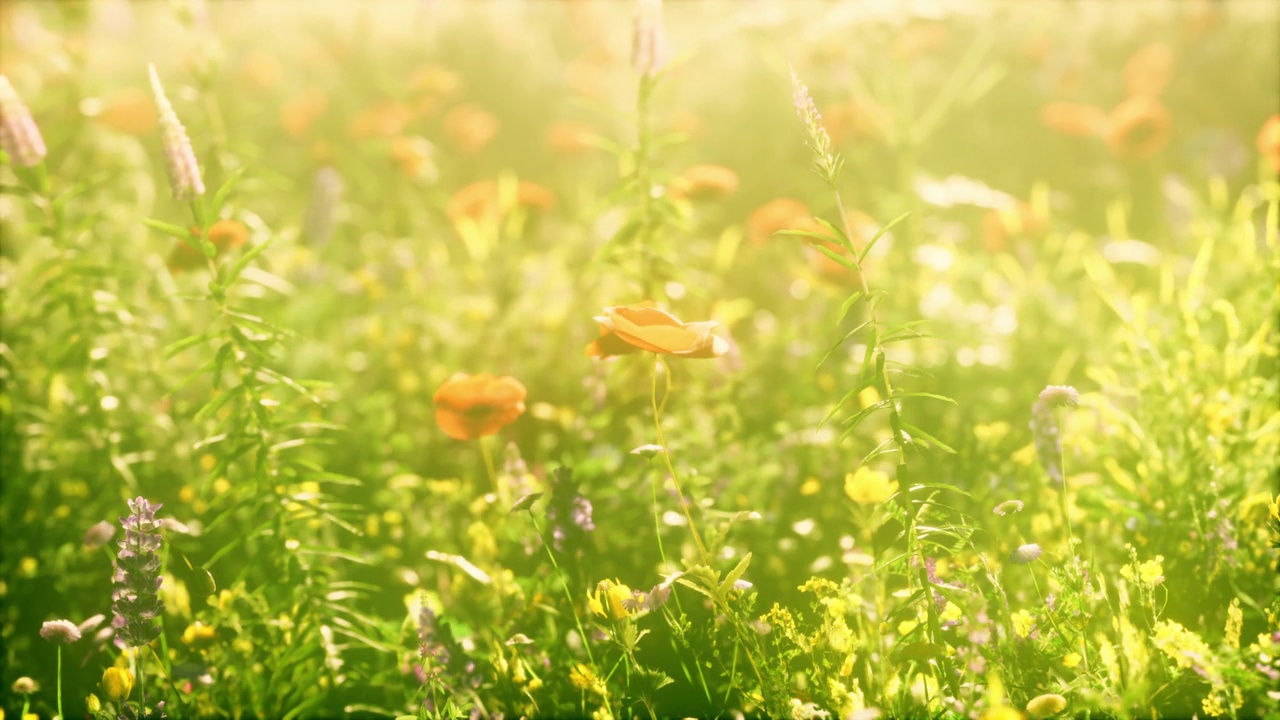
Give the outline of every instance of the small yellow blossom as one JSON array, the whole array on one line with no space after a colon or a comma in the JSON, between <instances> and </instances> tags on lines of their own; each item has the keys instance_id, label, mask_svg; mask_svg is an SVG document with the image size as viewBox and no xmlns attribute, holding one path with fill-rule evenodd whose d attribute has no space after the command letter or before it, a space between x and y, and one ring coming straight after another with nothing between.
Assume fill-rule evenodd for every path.
<instances>
[{"instance_id":1,"label":"small yellow blossom","mask_svg":"<svg viewBox=\"0 0 1280 720\"><path fill-rule=\"evenodd\" d=\"M1232 601L1228 609L1228 617L1225 629L1225 641L1226 645L1234 649L1239 649L1243 620L1243 614L1240 605L1239 599L1235 597Z\"/></svg>"},{"instance_id":2,"label":"small yellow blossom","mask_svg":"<svg viewBox=\"0 0 1280 720\"><path fill-rule=\"evenodd\" d=\"M864 465L846 476L844 488L847 495L855 502L862 504L871 504L882 503L888 500L898 489L898 483L890 478L884 473Z\"/></svg>"},{"instance_id":3,"label":"small yellow blossom","mask_svg":"<svg viewBox=\"0 0 1280 720\"><path fill-rule=\"evenodd\" d=\"M571 669L569 678L572 684L581 690L599 691L602 685L600 680L592 668L582 663L578 663Z\"/></svg>"},{"instance_id":4,"label":"small yellow blossom","mask_svg":"<svg viewBox=\"0 0 1280 720\"><path fill-rule=\"evenodd\" d=\"M1001 705L999 706L991 707L984 711L979 720L1022 720L1024 716L1021 712L1007 705Z\"/></svg>"},{"instance_id":5,"label":"small yellow blossom","mask_svg":"<svg viewBox=\"0 0 1280 720\"><path fill-rule=\"evenodd\" d=\"M1037 696L1028 702L1027 706L1027 710L1032 718L1046 718L1057 714L1063 711L1067 705L1067 701L1063 696L1051 693Z\"/></svg>"},{"instance_id":6,"label":"small yellow blossom","mask_svg":"<svg viewBox=\"0 0 1280 720\"><path fill-rule=\"evenodd\" d=\"M127 699L131 693L135 680L135 676L129 669L112 666L104 672L101 683L101 687L109 699L117 702Z\"/></svg>"},{"instance_id":7,"label":"small yellow blossom","mask_svg":"<svg viewBox=\"0 0 1280 720\"><path fill-rule=\"evenodd\" d=\"M1015 634L1020 638L1027 638L1035 624L1035 618L1026 610L1020 610L1012 614L1011 619L1012 624Z\"/></svg>"},{"instance_id":8,"label":"small yellow blossom","mask_svg":"<svg viewBox=\"0 0 1280 720\"><path fill-rule=\"evenodd\" d=\"M1072 652L1064 656L1062 662L1063 665L1068 668L1075 668L1081 663L1082 657L1080 653Z\"/></svg>"},{"instance_id":9,"label":"small yellow blossom","mask_svg":"<svg viewBox=\"0 0 1280 720\"><path fill-rule=\"evenodd\" d=\"M216 639L216 630L211 626L207 625L197 620L195 623L187 627L183 633L181 638L183 643L190 648L197 649L207 647L213 643Z\"/></svg>"},{"instance_id":10,"label":"small yellow blossom","mask_svg":"<svg viewBox=\"0 0 1280 720\"><path fill-rule=\"evenodd\" d=\"M101 701L96 695L91 693L87 697L85 702L88 713L95 714L101 710Z\"/></svg>"},{"instance_id":11,"label":"small yellow blossom","mask_svg":"<svg viewBox=\"0 0 1280 720\"><path fill-rule=\"evenodd\" d=\"M616 581L602 580L597 585L594 592L588 593L588 606L592 613L613 620L621 620L631 615L624 605L624 600L630 599L633 591L627 586Z\"/></svg>"}]
</instances>

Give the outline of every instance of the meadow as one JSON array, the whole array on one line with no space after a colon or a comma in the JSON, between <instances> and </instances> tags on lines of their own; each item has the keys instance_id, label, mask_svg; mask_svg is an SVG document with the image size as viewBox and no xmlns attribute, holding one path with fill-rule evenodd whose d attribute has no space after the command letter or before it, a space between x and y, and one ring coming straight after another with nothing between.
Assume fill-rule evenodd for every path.
<instances>
[{"instance_id":1,"label":"meadow","mask_svg":"<svg viewBox=\"0 0 1280 720\"><path fill-rule=\"evenodd\" d=\"M74 2L0 1L0 718L273 718L766 717L803 719L1280 718L1280 6L1268 1L910 3L725 0Z\"/></svg>"}]
</instances>

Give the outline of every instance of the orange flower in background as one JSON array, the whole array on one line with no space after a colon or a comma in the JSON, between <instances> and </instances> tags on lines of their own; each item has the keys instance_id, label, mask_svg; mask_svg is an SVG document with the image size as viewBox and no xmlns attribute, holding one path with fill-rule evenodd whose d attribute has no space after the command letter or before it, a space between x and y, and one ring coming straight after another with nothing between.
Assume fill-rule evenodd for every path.
<instances>
[{"instance_id":1,"label":"orange flower in background","mask_svg":"<svg viewBox=\"0 0 1280 720\"><path fill-rule=\"evenodd\" d=\"M984 215L981 222L982 242L985 249L993 254L1006 250L1012 237L1040 234L1046 229L1045 221L1037 216L1029 204L1022 201L1018 201L1010 207L990 210Z\"/></svg>"},{"instance_id":2,"label":"orange flower in background","mask_svg":"<svg viewBox=\"0 0 1280 720\"><path fill-rule=\"evenodd\" d=\"M275 56L262 51L251 51L245 56L240 65L240 72L249 83L261 89L269 89L280 85L283 73L280 61Z\"/></svg>"},{"instance_id":3,"label":"orange flower in background","mask_svg":"<svg viewBox=\"0 0 1280 720\"><path fill-rule=\"evenodd\" d=\"M698 164L688 168L669 183L669 192L672 197L694 201L720 199L733 193L738 188L739 180L735 172L724 166L709 164Z\"/></svg>"},{"instance_id":4,"label":"orange flower in background","mask_svg":"<svg viewBox=\"0 0 1280 720\"><path fill-rule=\"evenodd\" d=\"M823 113L823 124L833 143L838 145L858 139L876 139L882 137L884 129L890 125L891 121L887 110L870 99L857 101L850 99L825 109Z\"/></svg>"},{"instance_id":5,"label":"orange flower in background","mask_svg":"<svg viewBox=\"0 0 1280 720\"><path fill-rule=\"evenodd\" d=\"M324 91L314 88L304 92L288 101L281 107L280 114L281 125L286 135L295 140L303 138L317 119L321 116L327 107L328 101Z\"/></svg>"},{"instance_id":6,"label":"orange flower in background","mask_svg":"<svg viewBox=\"0 0 1280 720\"><path fill-rule=\"evenodd\" d=\"M674 111L669 115L667 125L668 129L672 132L679 133L692 137L700 135L703 129L703 123L700 117L693 111L686 109L679 109Z\"/></svg>"},{"instance_id":7,"label":"orange flower in background","mask_svg":"<svg viewBox=\"0 0 1280 720\"><path fill-rule=\"evenodd\" d=\"M452 439L471 440L495 434L518 418L525 410L526 388L516 379L505 376L456 374L438 388L433 398L436 422L442 431Z\"/></svg>"},{"instance_id":8,"label":"orange flower in background","mask_svg":"<svg viewBox=\"0 0 1280 720\"><path fill-rule=\"evenodd\" d=\"M728 352L728 342L710 332L720 324L713 321L684 323L670 314L651 306L641 305L606 307L603 315L594 317L600 324L600 337L586 347L586 356L601 357L646 351L686 358L713 358Z\"/></svg>"},{"instance_id":9,"label":"orange flower in background","mask_svg":"<svg viewBox=\"0 0 1280 720\"><path fill-rule=\"evenodd\" d=\"M1269 118L1261 127L1256 138L1256 148L1260 155L1268 161L1273 171L1280 173L1280 112Z\"/></svg>"},{"instance_id":10,"label":"orange flower in background","mask_svg":"<svg viewBox=\"0 0 1280 720\"><path fill-rule=\"evenodd\" d=\"M553 152L563 155L579 155L594 148L590 140L595 133L594 129L586 124L568 121L557 121L548 127L546 134L546 141L548 146Z\"/></svg>"},{"instance_id":11,"label":"orange flower in background","mask_svg":"<svg viewBox=\"0 0 1280 720\"><path fill-rule=\"evenodd\" d=\"M1123 102L1112 110L1108 118L1105 133L1106 142L1116 156L1125 159L1145 159L1153 156L1166 146L1172 137L1172 117L1157 99L1145 96L1135 96Z\"/></svg>"},{"instance_id":12,"label":"orange flower in background","mask_svg":"<svg viewBox=\"0 0 1280 720\"><path fill-rule=\"evenodd\" d=\"M779 231L791 229L819 232L821 228L812 218L812 214L806 204L793 198L781 197L770 201L751 212L746 221L748 239L755 244L763 244Z\"/></svg>"},{"instance_id":13,"label":"orange flower in background","mask_svg":"<svg viewBox=\"0 0 1280 720\"><path fill-rule=\"evenodd\" d=\"M244 224L237 221L224 219L214 223L208 230L208 239L216 248L216 256L220 256L230 250L245 245L249 239L249 230ZM205 267L206 261L204 254L190 243L178 242L174 247L167 262L170 272L176 274ZM191 228L192 240L198 239L198 228Z\"/></svg>"},{"instance_id":14,"label":"orange flower in background","mask_svg":"<svg viewBox=\"0 0 1280 720\"><path fill-rule=\"evenodd\" d=\"M391 137L402 133L412 118L412 112L403 102L387 100L375 104L360 112L352 121L349 127L350 134L353 139L360 140L372 137Z\"/></svg>"},{"instance_id":15,"label":"orange flower in background","mask_svg":"<svg viewBox=\"0 0 1280 720\"><path fill-rule=\"evenodd\" d=\"M406 177L418 179L435 180L437 175L437 170L434 160L434 151L430 142L421 137L411 136L398 136L392 140L390 150L392 160L399 166Z\"/></svg>"},{"instance_id":16,"label":"orange flower in background","mask_svg":"<svg viewBox=\"0 0 1280 720\"><path fill-rule=\"evenodd\" d=\"M1172 49L1163 43L1154 43L1135 52L1127 61L1124 70L1125 85L1130 96L1140 96L1157 97L1163 93L1170 83L1173 72L1174 57Z\"/></svg>"},{"instance_id":17,"label":"orange flower in background","mask_svg":"<svg viewBox=\"0 0 1280 720\"><path fill-rule=\"evenodd\" d=\"M494 115L471 104L461 104L450 110L442 119L442 130L456 148L461 152L471 154L479 152L491 142L499 131L499 121Z\"/></svg>"},{"instance_id":18,"label":"orange flower in background","mask_svg":"<svg viewBox=\"0 0 1280 720\"><path fill-rule=\"evenodd\" d=\"M449 199L446 211L451 221L455 223L465 218L475 221L500 215L503 210L502 188L496 180L486 180L472 183L461 188ZM555 194L545 187L532 182L521 180L516 183L514 202L516 207L538 210L549 210L555 206Z\"/></svg>"},{"instance_id":19,"label":"orange flower in background","mask_svg":"<svg viewBox=\"0 0 1280 720\"><path fill-rule=\"evenodd\" d=\"M893 57L903 60L911 60L940 49L949 42L950 30L945 24L935 21L926 20L914 22L902 30L901 34L896 39L893 46Z\"/></svg>"},{"instance_id":20,"label":"orange flower in background","mask_svg":"<svg viewBox=\"0 0 1280 720\"><path fill-rule=\"evenodd\" d=\"M1067 102L1054 102L1043 106L1040 115L1041 121L1047 128L1068 136L1090 136L1100 134L1103 130L1107 120L1105 111L1096 106Z\"/></svg>"},{"instance_id":21,"label":"orange flower in background","mask_svg":"<svg viewBox=\"0 0 1280 720\"><path fill-rule=\"evenodd\" d=\"M96 117L97 122L117 132L137 136L148 135L156 130L158 119L157 111L151 94L139 88L124 88L114 92L103 100L103 110Z\"/></svg>"},{"instance_id":22,"label":"orange flower in background","mask_svg":"<svg viewBox=\"0 0 1280 720\"><path fill-rule=\"evenodd\" d=\"M448 96L456 92L462 87L462 80L456 72L444 66L436 64L427 64L414 71L409 80L409 86L413 92L420 94Z\"/></svg>"}]
</instances>

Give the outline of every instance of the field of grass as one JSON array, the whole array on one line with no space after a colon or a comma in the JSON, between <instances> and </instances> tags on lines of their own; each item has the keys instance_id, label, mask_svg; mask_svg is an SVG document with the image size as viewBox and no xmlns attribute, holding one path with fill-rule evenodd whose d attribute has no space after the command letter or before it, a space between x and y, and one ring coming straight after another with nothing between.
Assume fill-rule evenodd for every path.
<instances>
[{"instance_id":1,"label":"field of grass","mask_svg":"<svg viewBox=\"0 0 1280 720\"><path fill-rule=\"evenodd\" d=\"M882 3L761 0L531 0L96 2L0 1L0 718L513 718L526 717L1016 718L1280 717L1280 7L1271 1Z\"/></svg>"}]
</instances>

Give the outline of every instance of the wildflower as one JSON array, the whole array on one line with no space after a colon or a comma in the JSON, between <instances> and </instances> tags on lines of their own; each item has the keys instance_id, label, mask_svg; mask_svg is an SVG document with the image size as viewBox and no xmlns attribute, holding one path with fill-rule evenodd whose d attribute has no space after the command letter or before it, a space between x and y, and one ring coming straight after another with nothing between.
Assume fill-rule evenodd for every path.
<instances>
[{"instance_id":1,"label":"wildflower","mask_svg":"<svg viewBox=\"0 0 1280 720\"><path fill-rule=\"evenodd\" d=\"M592 668L582 663L578 663L571 669L569 677L571 683L580 690L588 690L603 694L604 685Z\"/></svg>"},{"instance_id":2,"label":"wildflower","mask_svg":"<svg viewBox=\"0 0 1280 720\"><path fill-rule=\"evenodd\" d=\"M665 38L662 25L662 0L637 0L635 17L633 23L632 51L631 60L633 69L642 76L651 77L661 70L666 61Z\"/></svg>"},{"instance_id":3,"label":"wildflower","mask_svg":"<svg viewBox=\"0 0 1280 720\"><path fill-rule=\"evenodd\" d=\"M624 601L632 597L633 591L627 586L616 581L600 580L593 592L588 593L588 606L592 613L610 620L621 620L634 614L625 607Z\"/></svg>"},{"instance_id":4,"label":"wildflower","mask_svg":"<svg viewBox=\"0 0 1280 720\"><path fill-rule=\"evenodd\" d=\"M470 104L461 104L450 110L442 120L442 129L455 148L464 154L474 154L484 149L497 135L499 128L499 122L493 114Z\"/></svg>"},{"instance_id":5,"label":"wildflower","mask_svg":"<svg viewBox=\"0 0 1280 720\"><path fill-rule=\"evenodd\" d=\"M1227 646L1235 649L1239 649L1243 622L1243 615L1239 599L1233 598L1227 612L1227 620L1224 633L1224 641Z\"/></svg>"},{"instance_id":6,"label":"wildflower","mask_svg":"<svg viewBox=\"0 0 1280 720\"><path fill-rule=\"evenodd\" d=\"M314 123L324 112L328 103L327 97L323 91L313 88L298 95L286 102L280 109L280 119L281 125L286 135L295 140L300 140L306 135Z\"/></svg>"},{"instance_id":7,"label":"wildflower","mask_svg":"<svg viewBox=\"0 0 1280 720\"><path fill-rule=\"evenodd\" d=\"M979 720L1023 720L1023 714L1006 704L987 708L980 717Z\"/></svg>"},{"instance_id":8,"label":"wildflower","mask_svg":"<svg viewBox=\"0 0 1280 720\"><path fill-rule=\"evenodd\" d=\"M391 158L398 165L405 176L410 178L434 182L438 176L438 172L434 159L434 148L430 142L423 138L415 136L398 136L392 140L390 151Z\"/></svg>"},{"instance_id":9,"label":"wildflower","mask_svg":"<svg viewBox=\"0 0 1280 720\"><path fill-rule=\"evenodd\" d=\"M81 639L81 631L77 625L68 620L54 620L43 623L40 633L41 637L50 642L61 644L69 644Z\"/></svg>"},{"instance_id":10,"label":"wildflower","mask_svg":"<svg viewBox=\"0 0 1280 720\"><path fill-rule=\"evenodd\" d=\"M737 174L727 167L711 164L698 164L689 167L670 182L669 192L672 197L694 201L720 199L732 194L738 188L739 182Z\"/></svg>"},{"instance_id":11,"label":"wildflower","mask_svg":"<svg viewBox=\"0 0 1280 720\"><path fill-rule=\"evenodd\" d=\"M1158 555L1155 559L1139 563L1135 561L1121 569L1121 575L1128 580L1149 589L1161 584L1164 580L1162 563L1164 558Z\"/></svg>"},{"instance_id":12,"label":"wildflower","mask_svg":"<svg viewBox=\"0 0 1280 720\"><path fill-rule=\"evenodd\" d=\"M401 134L412 119L412 111L403 103L389 100L373 104L360 112L351 122L348 129L350 136L357 141L375 137L389 138Z\"/></svg>"},{"instance_id":13,"label":"wildflower","mask_svg":"<svg viewBox=\"0 0 1280 720\"><path fill-rule=\"evenodd\" d=\"M148 135L155 130L157 122L157 113L155 104L150 95L143 88L131 87L115 91L102 100L102 109L94 118L96 122L116 132L139 137Z\"/></svg>"},{"instance_id":14,"label":"wildflower","mask_svg":"<svg viewBox=\"0 0 1280 720\"><path fill-rule=\"evenodd\" d=\"M1170 114L1156 99L1145 96L1136 96L1128 99L1112 110L1108 117L1105 136L1108 145L1116 156L1123 159L1147 159L1159 152L1172 138L1172 120Z\"/></svg>"},{"instance_id":15,"label":"wildflower","mask_svg":"<svg viewBox=\"0 0 1280 720\"><path fill-rule=\"evenodd\" d=\"M1043 552L1041 547L1037 544L1032 543L1030 544L1023 544L1013 551L1010 557L1010 562L1021 565L1029 564L1039 558Z\"/></svg>"},{"instance_id":16,"label":"wildflower","mask_svg":"<svg viewBox=\"0 0 1280 720\"><path fill-rule=\"evenodd\" d=\"M1272 171L1280 174L1280 113L1277 113L1264 122L1257 135L1255 142L1256 149L1262 158L1266 160Z\"/></svg>"},{"instance_id":17,"label":"wildflower","mask_svg":"<svg viewBox=\"0 0 1280 720\"><path fill-rule=\"evenodd\" d=\"M1023 501L1015 500L1007 500L999 504L993 508L993 513L1004 516L1022 511L1024 507Z\"/></svg>"},{"instance_id":18,"label":"wildflower","mask_svg":"<svg viewBox=\"0 0 1280 720\"><path fill-rule=\"evenodd\" d=\"M1039 400L1046 403L1051 407L1077 406L1079 401L1079 392L1074 388L1070 386L1062 386L1050 385L1040 392Z\"/></svg>"},{"instance_id":19,"label":"wildflower","mask_svg":"<svg viewBox=\"0 0 1280 720\"><path fill-rule=\"evenodd\" d=\"M508 208L502 195L502 189L497 181L489 180L475 182L462 187L448 200L446 211L449 218L455 225L464 219L475 221L495 218ZM547 210L555 206L555 195L548 189L540 185L526 181L517 181L512 206L532 209Z\"/></svg>"},{"instance_id":20,"label":"wildflower","mask_svg":"<svg viewBox=\"0 0 1280 720\"><path fill-rule=\"evenodd\" d=\"M784 230L800 230L820 232L822 227L812 218L810 210L804 202L791 198L781 197L770 201L751 212L746 221L748 239L754 244L762 244L777 232Z\"/></svg>"},{"instance_id":21,"label":"wildflower","mask_svg":"<svg viewBox=\"0 0 1280 720\"><path fill-rule=\"evenodd\" d=\"M104 546L111 538L114 534L115 530L115 526L105 520L92 525L85 533L82 543L85 548L90 549L95 549Z\"/></svg>"},{"instance_id":22,"label":"wildflower","mask_svg":"<svg viewBox=\"0 0 1280 720\"><path fill-rule=\"evenodd\" d=\"M515 378L504 376L500 377L486 374L469 375L456 374L440 386L433 397L436 421L443 432L454 439L469 440L495 434L525 412L526 388Z\"/></svg>"},{"instance_id":23,"label":"wildflower","mask_svg":"<svg viewBox=\"0 0 1280 720\"><path fill-rule=\"evenodd\" d=\"M578 155L593 148L592 139L594 132L592 127L584 124L564 121L559 121L548 127L545 137L548 147L557 154L564 155Z\"/></svg>"},{"instance_id":24,"label":"wildflower","mask_svg":"<svg viewBox=\"0 0 1280 720\"><path fill-rule=\"evenodd\" d=\"M199 621L197 621L185 629L181 638L183 644L192 649L199 649L210 646L216 640L217 634L214 628Z\"/></svg>"},{"instance_id":25,"label":"wildflower","mask_svg":"<svg viewBox=\"0 0 1280 720\"><path fill-rule=\"evenodd\" d=\"M29 695L39 691L39 684L31 678L26 676L21 676L15 680L12 686L13 692L17 694Z\"/></svg>"},{"instance_id":26,"label":"wildflower","mask_svg":"<svg viewBox=\"0 0 1280 720\"><path fill-rule=\"evenodd\" d=\"M898 483L879 470L875 470L866 465L861 465L855 472L847 474L844 485L845 493L855 502L861 504L874 504L886 502L898 490Z\"/></svg>"},{"instance_id":27,"label":"wildflower","mask_svg":"<svg viewBox=\"0 0 1280 720\"><path fill-rule=\"evenodd\" d=\"M317 171L313 183L311 197L303 224L303 235L310 244L317 247L326 245L332 234L336 220L336 211L344 193L344 186L341 175L334 168L326 166Z\"/></svg>"},{"instance_id":28,"label":"wildflower","mask_svg":"<svg viewBox=\"0 0 1280 720\"><path fill-rule=\"evenodd\" d=\"M165 94L154 65L150 65L149 69L152 88L158 112L163 147L172 193L178 201L188 200L204 194L205 189L190 139Z\"/></svg>"},{"instance_id":29,"label":"wildflower","mask_svg":"<svg viewBox=\"0 0 1280 720\"><path fill-rule=\"evenodd\" d=\"M790 706L789 717L793 720L816 720L830 717L830 713L822 709L812 702L803 702L793 697L790 701Z\"/></svg>"},{"instance_id":30,"label":"wildflower","mask_svg":"<svg viewBox=\"0 0 1280 720\"><path fill-rule=\"evenodd\" d=\"M601 357L645 351L687 358L708 358L720 356L728 351L728 342L710 332L719 324L711 321L685 323L659 309L642 305L607 307L603 309L604 315L594 317L600 324L600 337L587 346L586 355L594 357Z\"/></svg>"},{"instance_id":31,"label":"wildflower","mask_svg":"<svg viewBox=\"0 0 1280 720\"><path fill-rule=\"evenodd\" d=\"M110 700L118 702L127 699L131 693L135 680L134 673L128 669L113 666L108 668L104 673L101 682L101 687L105 694Z\"/></svg>"},{"instance_id":32,"label":"wildflower","mask_svg":"<svg viewBox=\"0 0 1280 720\"><path fill-rule=\"evenodd\" d=\"M1054 102L1046 105L1040 111L1040 121L1044 126L1063 135L1079 137L1098 135L1104 130L1107 114L1098 106L1067 102Z\"/></svg>"},{"instance_id":33,"label":"wildflower","mask_svg":"<svg viewBox=\"0 0 1280 720\"><path fill-rule=\"evenodd\" d=\"M546 513L555 549L561 552L583 548L589 533L594 532L593 509L590 500L580 494L571 469L562 467L556 469L552 475L550 485L551 491Z\"/></svg>"},{"instance_id":34,"label":"wildflower","mask_svg":"<svg viewBox=\"0 0 1280 720\"><path fill-rule=\"evenodd\" d=\"M1016 636L1024 639L1029 636L1035 624L1034 616L1026 610L1019 610L1011 615L1011 623Z\"/></svg>"},{"instance_id":35,"label":"wildflower","mask_svg":"<svg viewBox=\"0 0 1280 720\"><path fill-rule=\"evenodd\" d=\"M5 152L14 164L24 167L31 167L42 161L47 154L47 150L41 134L30 112L6 76L0 74L0 149Z\"/></svg>"},{"instance_id":36,"label":"wildflower","mask_svg":"<svg viewBox=\"0 0 1280 720\"><path fill-rule=\"evenodd\" d=\"M831 139L807 87L801 83L798 75L792 67L791 74L793 89L793 101L798 116L805 125L809 135L810 147L818 156L818 168L821 174L828 183L834 184L841 162L838 156L833 152Z\"/></svg>"},{"instance_id":37,"label":"wildflower","mask_svg":"<svg viewBox=\"0 0 1280 720\"><path fill-rule=\"evenodd\" d=\"M1157 97L1163 93L1171 80L1174 57L1172 49L1164 43L1153 43L1133 53L1125 64L1124 77L1126 88L1131 97L1136 96Z\"/></svg>"},{"instance_id":38,"label":"wildflower","mask_svg":"<svg viewBox=\"0 0 1280 720\"><path fill-rule=\"evenodd\" d=\"M1062 662L1063 666L1067 668L1074 668L1080 665L1083 658L1081 654L1077 652L1071 652L1064 656Z\"/></svg>"},{"instance_id":39,"label":"wildflower","mask_svg":"<svg viewBox=\"0 0 1280 720\"><path fill-rule=\"evenodd\" d=\"M229 251L247 244L249 240L249 230L244 224L234 220L225 219L214 222L209 228L206 237L215 247L215 257L220 256ZM178 274L187 271L192 271L206 266L207 260L203 252L192 244L179 242L174 247L167 261L167 265L171 273ZM199 232L198 228L191 228L191 234L197 239L192 242L198 242Z\"/></svg>"},{"instance_id":40,"label":"wildflower","mask_svg":"<svg viewBox=\"0 0 1280 720\"><path fill-rule=\"evenodd\" d=\"M114 577L113 606L114 618L112 624L116 631L116 644L121 647L140 647L154 640L161 630L151 622L165 609L157 593L161 585L160 562L157 552L161 543L159 524L155 519L155 512L163 505L150 503L140 496L128 502L130 514L119 519L125 530L125 538L120 541Z\"/></svg>"},{"instance_id":41,"label":"wildflower","mask_svg":"<svg viewBox=\"0 0 1280 720\"><path fill-rule=\"evenodd\" d=\"M85 698L86 710L90 715L94 715L101 710L101 701L95 694L91 693Z\"/></svg>"},{"instance_id":42,"label":"wildflower","mask_svg":"<svg viewBox=\"0 0 1280 720\"><path fill-rule=\"evenodd\" d=\"M1046 718L1057 714L1063 711L1067 705L1067 701L1063 696L1051 693L1039 695L1028 702L1026 709L1032 718Z\"/></svg>"}]
</instances>

